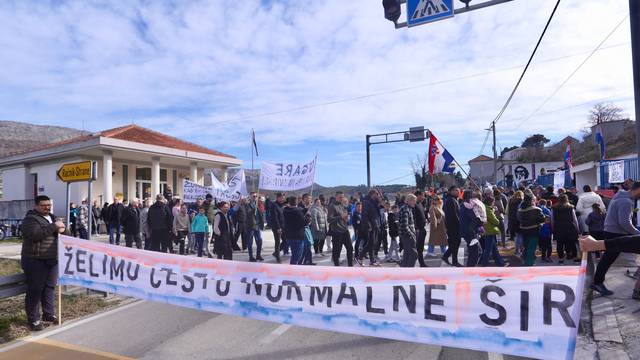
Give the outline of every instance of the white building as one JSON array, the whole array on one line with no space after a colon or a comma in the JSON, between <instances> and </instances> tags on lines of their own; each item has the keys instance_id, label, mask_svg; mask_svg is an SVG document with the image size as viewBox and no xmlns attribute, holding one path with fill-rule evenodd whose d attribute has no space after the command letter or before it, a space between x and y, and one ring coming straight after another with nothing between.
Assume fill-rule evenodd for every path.
<instances>
[{"instance_id":1,"label":"white building","mask_svg":"<svg viewBox=\"0 0 640 360\"><path fill-rule=\"evenodd\" d=\"M53 212L62 216L66 213L66 185L57 178L56 172L63 164L88 160L97 161L98 175L92 186L92 198L101 204L112 201L115 193L122 193L124 199L154 197L170 186L175 194L179 195L182 191L182 185L184 178L202 183L204 169L236 167L242 165L242 161L232 156L134 125L129 125L50 144L44 147L0 159L0 168L3 184L3 193L2 202L32 200L35 196L44 194L52 198L54 205ZM70 201L77 203L88 196L88 186L86 182L70 184Z\"/></svg>"}]
</instances>

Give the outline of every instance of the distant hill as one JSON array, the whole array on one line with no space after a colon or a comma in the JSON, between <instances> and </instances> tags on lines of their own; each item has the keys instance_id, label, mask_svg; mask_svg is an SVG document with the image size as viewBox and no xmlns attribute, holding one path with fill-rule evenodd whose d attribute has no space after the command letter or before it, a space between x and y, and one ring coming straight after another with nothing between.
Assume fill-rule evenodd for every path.
<instances>
[{"instance_id":1,"label":"distant hill","mask_svg":"<svg viewBox=\"0 0 640 360\"><path fill-rule=\"evenodd\" d=\"M83 131L71 128L55 126L37 125L26 123L11 121L0 121L0 158L8 156L15 153L22 152L40 147L47 144L72 138L83 134Z\"/></svg>"}]
</instances>

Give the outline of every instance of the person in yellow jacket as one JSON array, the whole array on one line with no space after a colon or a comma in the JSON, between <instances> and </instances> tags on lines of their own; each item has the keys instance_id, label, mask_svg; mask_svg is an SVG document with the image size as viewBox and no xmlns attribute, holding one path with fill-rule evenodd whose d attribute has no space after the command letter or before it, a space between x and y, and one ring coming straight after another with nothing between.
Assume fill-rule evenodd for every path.
<instances>
[{"instance_id":1,"label":"person in yellow jacket","mask_svg":"<svg viewBox=\"0 0 640 360\"><path fill-rule=\"evenodd\" d=\"M495 214L494 201L493 197L486 197L484 202L485 204L487 221L484 225L485 232L482 238L483 252L480 261L480 266L489 266L490 259L493 258L495 265L499 267L507 266L499 253L497 246L497 237L500 233L500 222Z\"/></svg>"}]
</instances>

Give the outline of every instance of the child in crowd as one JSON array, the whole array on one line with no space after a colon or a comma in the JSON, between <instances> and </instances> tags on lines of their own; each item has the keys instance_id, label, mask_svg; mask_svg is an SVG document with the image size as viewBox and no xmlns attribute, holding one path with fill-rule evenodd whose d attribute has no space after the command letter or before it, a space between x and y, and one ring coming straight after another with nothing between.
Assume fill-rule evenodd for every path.
<instances>
[{"instance_id":1,"label":"child in crowd","mask_svg":"<svg viewBox=\"0 0 640 360\"><path fill-rule=\"evenodd\" d=\"M191 223L191 232L194 234L197 252L197 257L202 257L203 253L203 249L205 237L208 232L208 219L205 213L204 207L198 207L198 213L193 219Z\"/></svg>"}]
</instances>

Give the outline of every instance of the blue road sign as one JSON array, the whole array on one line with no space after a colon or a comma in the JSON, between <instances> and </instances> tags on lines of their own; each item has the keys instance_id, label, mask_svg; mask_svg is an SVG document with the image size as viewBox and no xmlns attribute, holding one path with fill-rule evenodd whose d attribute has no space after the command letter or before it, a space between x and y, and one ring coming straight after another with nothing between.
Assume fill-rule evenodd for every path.
<instances>
[{"instance_id":1,"label":"blue road sign","mask_svg":"<svg viewBox=\"0 0 640 360\"><path fill-rule=\"evenodd\" d=\"M452 17L454 16L454 7L453 0L407 0L407 23L409 27L423 24Z\"/></svg>"}]
</instances>

